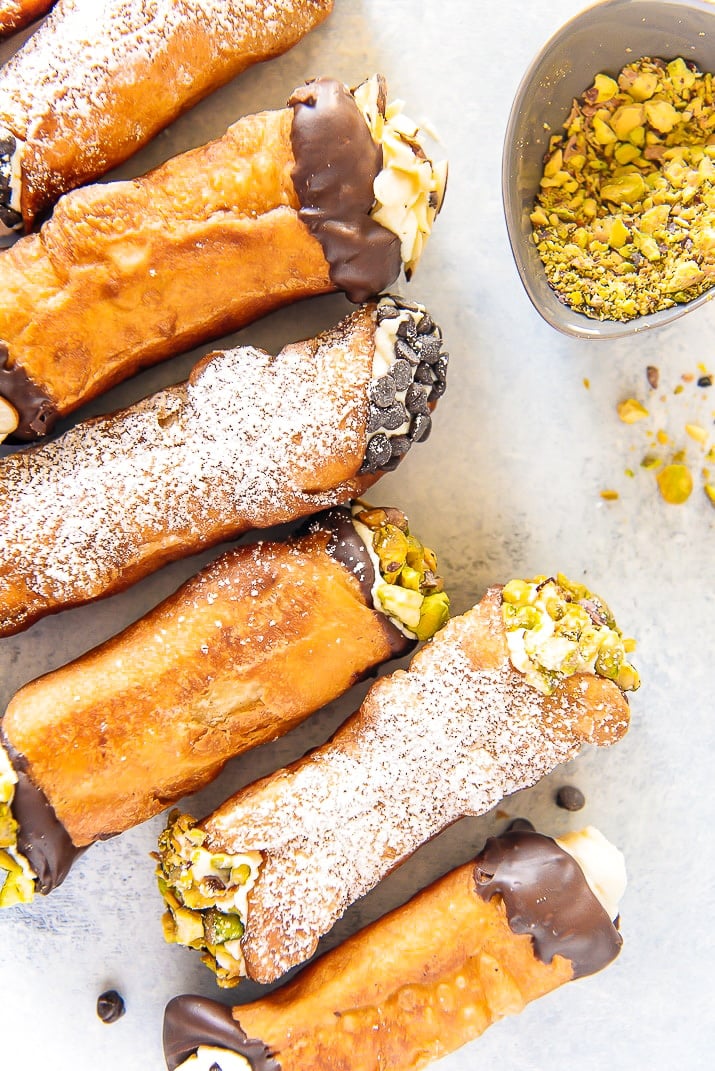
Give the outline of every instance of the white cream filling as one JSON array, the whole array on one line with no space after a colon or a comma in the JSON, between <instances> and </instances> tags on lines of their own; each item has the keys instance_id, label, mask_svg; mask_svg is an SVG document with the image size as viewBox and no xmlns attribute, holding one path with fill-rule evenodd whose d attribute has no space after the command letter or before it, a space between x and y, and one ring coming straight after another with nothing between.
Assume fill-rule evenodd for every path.
<instances>
[{"instance_id":1,"label":"white cream filling","mask_svg":"<svg viewBox=\"0 0 715 1071\"><path fill-rule=\"evenodd\" d=\"M554 838L559 846L573 857L583 872L588 885L611 919L615 920L619 913L619 905L626 889L627 879L624 855L599 830L592 826L588 826L580 830L568 833L560 838Z\"/></svg>"},{"instance_id":2,"label":"white cream filling","mask_svg":"<svg viewBox=\"0 0 715 1071\"><path fill-rule=\"evenodd\" d=\"M352 523L358 535L365 547L372 564L375 580L371 589L371 596L374 609L385 614L392 623L407 637L414 640L417 636L402 620L389 611L389 606L391 590L394 586L387 583L383 578L380 571L380 562L373 546L373 532L365 525L356 519L356 514L367 507L365 503L357 500L352 504ZM402 595L410 595L414 596L416 611L415 627L419 622L420 610L424 597L421 593L400 589Z\"/></svg>"},{"instance_id":3,"label":"white cream filling","mask_svg":"<svg viewBox=\"0 0 715 1071\"><path fill-rule=\"evenodd\" d=\"M423 145L423 136L418 125L403 113L404 102L398 100L387 104L384 116L379 109L380 81L376 74L353 90L353 96L365 118L374 141L383 147L383 167L374 180L375 204L371 212L372 218L400 238L403 265L408 276L414 270L441 206L447 181L447 161L432 162Z\"/></svg>"},{"instance_id":4,"label":"white cream filling","mask_svg":"<svg viewBox=\"0 0 715 1071\"><path fill-rule=\"evenodd\" d=\"M245 1057L233 1051L213 1046L202 1045L188 1059L178 1066L177 1071L209 1071L217 1065L220 1071L251 1071L251 1065Z\"/></svg>"},{"instance_id":5,"label":"white cream filling","mask_svg":"<svg viewBox=\"0 0 715 1071\"><path fill-rule=\"evenodd\" d=\"M236 854L213 852L202 846L204 834L194 827L182 830L177 822L171 830L175 853L187 864L182 874L167 883L168 893L165 897L173 919L174 932L167 938L189 947L207 948L214 957L218 966L232 978L245 976L246 971L240 938L231 939L216 945L209 943L205 937L202 911L212 907L222 914L238 916L245 930L248 925L248 895L257 879L262 860L261 852L252 851ZM215 882L206 879L218 879L224 888L222 892ZM238 872L248 870L244 880ZM177 892L183 902L176 899Z\"/></svg>"},{"instance_id":6,"label":"white cream filling","mask_svg":"<svg viewBox=\"0 0 715 1071\"><path fill-rule=\"evenodd\" d=\"M20 853L17 845L15 824L12 814L11 807L18 778L4 747L0 743L0 907L11 906L17 903L29 903L34 899L36 876L25 856Z\"/></svg>"}]
</instances>

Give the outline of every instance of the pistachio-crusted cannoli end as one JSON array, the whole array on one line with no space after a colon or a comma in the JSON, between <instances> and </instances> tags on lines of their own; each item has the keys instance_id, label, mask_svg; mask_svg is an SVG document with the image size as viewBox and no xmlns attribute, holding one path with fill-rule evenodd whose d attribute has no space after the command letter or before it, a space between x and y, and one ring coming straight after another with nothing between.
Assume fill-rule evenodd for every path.
<instances>
[{"instance_id":1,"label":"pistachio-crusted cannoli end","mask_svg":"<svg viewBox=\"0 0 715 1071\"><path fill-rule=\"evenodd\" d=\"M36 888L36 877L28 861L20 851L18 845L18 824L13 815L12 806L18 777L2 744L0 744L0 908L29 903L34 899Z\"/></svg>"},{"instance_id":2,"label":"pistachio-crusted cannoli end","mask_svg":"<svg viewBox=\"0 0 715 1071\"><path fill-rule=\"evenodd\" d=\"M248 852L232 855L222 852L212 852L206 844L206 833L198 827L193 817L175 810L170 813L167 826L160 836L156 853L159 890L167 906L163 921L164 936L167 942L180 944L203 952L202 960L215 974L219 987L233 987L247 974L241 945L248 917L247 897L256 880L262 860L260 852Z\"/></svg>"},{"instance_id":3,"label":"pistachio-crusted cannoli end","mask_svg":"<svg viewBox=\"0 0 715 1071\"><path fill-rule=\"evenodd\" d=\"M364 116L374 141L382 148L383 165L374 181L375 202L370 214L373 219L399 238L401 257L406 277L410 279L419 260L436 218L442 206L446 189L448 169L447 161L432 161L425 148L425 137L418 124L403 113L404 101L388 101L386 82L382 75L374 75L352 90L356 102Z\"/></svg>"},{"instance_id":4,"label":"pistachio-crusted cannoli end","mask_svg":"<svg viewBox=\"0 0 715 1071\"><path fill-rule=\"evenodd\" d=\"M360 473L386 472L394 470L414 443L427 440L432 428L431 410L445 391L449 354L443 349L442 332L423 306L394 295L383 295L378 301L376 309L375 351L370 385L366 453Z\"/></svg>"},{"instance_id":5,"label":"pistachio-crusted cannoli end","mask_svg":"<svg viewBox=\"0 0 715 1071\"><path fill-rule=\"evenodd\" d=\"M23 219L20 206L21 198L21 163L23 144L6 128L0 125L0 235L5 236L22 229Z\"/></svg>"},{"instance_id":6,"label":"pistachio-crusted cannoli end","mask_svg":"<svg viewBox=\"0 0 715 1071\"><path fill-rule=\"evenodd\" d=\"M613 681L623 692L636 690L640 685L639 674L626 657L635 649L635 641L623 636L605 602L582 585L571 581L559 572L555 577L538 576L530 580L511 579L502 590L502 612L510 658L514 667L525 675L527 681L544 694L551 694L562 680L577 673L591 673Z\"/></svg>"},{"instance_id":7,"label":"pistachio-crusted cannoli end","mask_svg":"<svg viewBox=\"0 0 715 1071\"><path fill-rule=\"evenodd\" d=\"M396 508L371 507L360 500L352 504L353 523L373 561L375 581L371 590L374 608L385 613L402 632L417 640L427 640L448 621L450 605L442 577L437 574L437 562L435 552L424 545L411 533L406 515Z\"/></svg>"}]
</instances>

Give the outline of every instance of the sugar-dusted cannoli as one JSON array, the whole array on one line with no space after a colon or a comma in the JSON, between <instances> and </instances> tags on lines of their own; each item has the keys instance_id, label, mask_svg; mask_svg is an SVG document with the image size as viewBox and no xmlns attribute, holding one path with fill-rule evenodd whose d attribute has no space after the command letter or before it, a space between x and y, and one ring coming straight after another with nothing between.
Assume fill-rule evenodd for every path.
<instances>
[{"instance_id":1,"label":"sugar-dusted cannoli","mask_svg":"<svg viewBox=\"0 0 715 1071\"><path fill-rule=\"evenodd\" d=\"M414 537L401 511L354 504L352 508L335 508L308 521L305 533L285 542L263 542L226 553L134 625L73 662L21 688L11 700L0 725L0 880L0 907L31 899L36 888L46 893L60 883L80 848L144 821L177 799L207 784L231 757L283 734L387 660L408 653L418 639L426 639L447 619L449 603L436 570L435 555Z\"/></svg>"},{"instance_id":2,"label":"sugar-dusted cannoli","mask_svg":"<svg viewBox=\"0 0 715 1071\"><path fill-rule=\"evenodd\" d=\"M509 832L490 839L475 860L456 869L300 972L294 980L264 999L231 1008L207 998L186 995L174 998L167 1006L164 1023L164 1050L169 1071L379 1071L413 1071L475 1039L499 1018L520 1012L527 1004L564 983L601 970L617 957L623 940L613 922L626 881L622 854L592 826L577 833L555 840L534 831Z\"/></svg>"},{"instance_id":3,"label":"sugar-dusted cannoli","mask_svg":"<svg viewBox=\"0 0 715 1071\"><path fill-rule=\"evenodd\" d=\"M123 411L76 425L56 440L9 455L0 462L0 636L25 628L38 617L118 591L166 563L254 528L267 528L358 497L385 471L393 469L415 441L426 438L431 428L430 410L445 387L447 356L442 350L441 333L422 306L386 296L355 311L334 328L306 341L285 347L276 357L248 346L209 354L196 365L188 381L160 392Z\"/></svg>"},{"instance_id":4,"label":"sugar-dusted cannoli","mask_svg":"<svg viewBox=\"0 0 715 1071\"><path fill-rule=\"evenodd\" d=\"M4 37L16 31L21 29L48 12L55 0L1 0L0 5L0 37Z\"/></svg>"},{"instance_id":5,"label":"sugar-dusted cannoli","mask_svg":"<svg viewBox=\"0 0 715 1071\"><path fill-rule=\"evenodd\" d=\"M340 289L356 302L368 301L395 281L402 266L410 276L443 198L444 173L427 159L414 126L396 106L387 106L383 81L375 76L352 93L340 82L321 78L295 91L287 108L241 118L220 140L175 158L141 179L86 187L64 197L39 233L27 236L0 256L0 395L17 440L37 438L50 429L55 419L141 368L233 330L285 303Z\"/></svg>"},{"instance_id":6,"label":"sugar-dusted cannoli","mask_svg":"<svg viewBox=\"0 0 715 1071\"><path fill-rule=\"evenodd\" d=\"M0 135L9 142L7 172L12 182L4 205L28 226L64 192L93 180L128 158L182 112L254 64L284 53L327 17L333 8L330 0L152 0L58 0L45 23L0 72ZM51 4L38 2L33 6L47 10Z\"/></svg>"},{"instance_id":7,"label":"sugar-dusted cannoli","mask_svg":"<svg viewBox=\"0 0 715 1071\"><path fill-rule=\"evenodd\" d=\"M243 789L200 823L175 811L159 841L159 886L168 907L164 920L166 939L199 949L221 985L234 985L244 976L269 983L313 954L318 942L345 910L422 844L460 817L484 813L506 795L531 785L559 764L576 756L584 744L611 745L626 732L630 715L624 690L638 686L637 674L626 658L626 644L605 604L578 584L546 577L490 589L476 608L450 621L413 659L409 669L383 678L372 686L358 712L348 719L331 741L290 766Z\"/></svg>"}]
</instances>

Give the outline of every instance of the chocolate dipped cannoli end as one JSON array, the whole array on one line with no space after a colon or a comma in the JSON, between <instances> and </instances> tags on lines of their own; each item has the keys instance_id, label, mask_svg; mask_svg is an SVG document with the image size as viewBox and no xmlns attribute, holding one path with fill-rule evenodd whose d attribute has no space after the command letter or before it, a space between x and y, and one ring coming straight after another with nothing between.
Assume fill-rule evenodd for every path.
<instances>
[{"instance_id":1,"label":"chocolate dipped cannoli end","mask_svg":"<svg viewBox=\"0 0 715 1071\"><path fill-rule=\"evenodd\" d=\"M434 406L445 389L448 363L440 329L422 306L394 295L360 307L333 328L312 339L286 346L276 357L247 346L210 354L198 363L187 382L166 389L125 410L76 425L54 441L8 455L0 461L0 636L19 631L40 617L120 591L162 565L254 529L275 526L360 497L385 472L394 470L415 443L424 442L430 433Z\"/></svg>"},{"instance_id":2,"label":"chocolate dipped cannoli end","mask_svg":"<svg viewBox=\"0 0 715 1071\"><path fill-rule=\"evenodd\" d=\"M525 1005L569 981L602 970L617 957L623 939L613 923L626 882L623 855L596 829L589 827L557 840L533 831L513 831L490 839L475 860L446 875L399 908L375 922L311 964L281 989L258 1001L229 1008L206 998L187 995L174 998L166 1008L163 1035L168 1071L234 1071L325 1071L348 1067L353 1071L408 1071L443 1056L479 1036L498 1018L521 1011Z\"/></svg>"},{"instance_id":3,"label":"chocolate dipped cannoli end","mask_svg":"<svg viewBox=\"0 0 715 1071\"><path fill-rule=\"evenodd\" d=\"M29 235L0 255L0 339L5 339L0 381L0 399L17 411L17 423L0 409L0 433L22 442L50 432L53 421L146 366L237 329L286 303L341 289L357 304L372 299L394 283L402 267L410 277L430 233L444 194L447 167L428 158L417 126L402 113L400 104L387 104L383 80L376 75L352 91L335 79L318 78L295 92L287 109L243 117L216 141L177 157L142 178L82 188L62 198L38 234Z\"/></svg>"},{"instance_id":4,"label":"chocolate dipped cannoli end","mask_svg":"<svg viewBox=\"0 0 715 1071\"><path fill-rule=\"evenodd\" d=\"M610 746L626 733L630 719L626 692L639 686L638 674L627 658L632 644L623 637L605 603L582 586L561 575L514 581L489 591L474 609L451 620L414 656L409 668L383 677L372 686L361 707L327 743L289 767L246 787L201 822L175 811L160 839L158 878L165 904L164 930L167 940L197 949L221 986L236 985L244 975L267 984L311 956L319 941L346 909L421 845L462 816L484 814L506 796L531 785L587 745Z\"/></svg>"},{"instance_id":5,"label":"chocolate dipped cannoli end","mask_svg":"<svg viewBox=\"0 0 715 1071\"><path fill-rule=\"evenodd\" d=\"M206 785L230 758L280 736L386 661L403 655L443 625L450 609L433 551L416 539L402 510L358 502L313 516L291 539L240 547L224 554L138 622L75 661L23 686L10 701L0 726L5 749L0 745L0 870L8 874L0 906L30 901L35 891L47 893L60 884L83 847L140 823L180 798Z\"/></svg>"}]
</instances>

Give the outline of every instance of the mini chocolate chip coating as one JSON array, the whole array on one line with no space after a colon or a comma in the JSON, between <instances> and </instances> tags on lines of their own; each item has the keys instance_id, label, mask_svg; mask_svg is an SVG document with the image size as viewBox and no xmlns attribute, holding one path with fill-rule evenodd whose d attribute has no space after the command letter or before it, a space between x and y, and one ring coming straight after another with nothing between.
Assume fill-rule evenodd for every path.
<instances>
[{"instance_id":1,"label":"mini chocolate chip coating","mask_svg":"<svg viewBox=\"0 0 715 1071\"><path fill-rule=\"evenodd\" d=\"M373 141L368 125L350 92L336 79L319 78L296 90L287 104L294 109L291 137L295 166L291 179L301 205L299 216L320 244L329 267L331 281L355 303L362 303L382 291L398 277L402 263L399 238L370 217L374 203L373 183L383 164L382 148Z\"/></svg>"},{"instance_id":2,"label":"mini chocolate chip coating","mask_svg":"<svg viewBox=\"0 0 715 1071\"><path fill-rule=\"evenodd\" d=\"M535 956L548 965L557 954L571 962L575 978L595 973L616 958L622 945L622 938L589 887L582 871L574 859L551 838L528 830L516 830L488 840L483 850L475 861L475 890L485 902L497 895L502 898L511 929L517 934L528 934L532 939Z\"/></svg>"},{"instance_id":3,"label":"mini chocolate chip coating","mask_svg":"<svg viewBox=\"0 0 715 1071\"><path fill-rule=\"evenodd\" d=\"M172 999L166 1007L164 1019L163 1036L164 1053L169 1071L174 1071L194 1053L200 1045L213 1046L235 1052L245 1057L254 1071L281 1071L281 1067L263 1041L249 1038L233 1018L231 1008L211 999L198 996L182 995Z\"/></svg>"},{"instance_id":4,"label":"mini chocolate chip coating","mask_svg":"<svg viewBox=\"0 0 715 1071\"><path fill-rule=\"evenodd\" d=\"M100 995L97 1000L96 1011L100 1020L106 1024L111 1024L117 1021L124 1015L126 1010L125 1003L121 995L115 990L108 990Z\"/></svg>"},{"instance_id":5,"label":"mini chocolate chip coating","mask_svg":"<svg viewBox=\"0 0 715 1071\"><path fill-rule=\"evenodd\" d=\"M8 401L18 412L19 420L18 428L8 437L7 441L12 442L31 441L46 434L52 430L58 415L57 408L46 392L32 381L23 368L16 366L7 368L8 354L7 344L0 340L0 396Z\"/></svg>"},{"instance_id":6,"label":"mini chocolate chip coating","mask_svg":"<svg viewBox=\"0 0 715 1071\"><path fill-rule=\"evenodd\" d=\"M431 430L430 409L445 391L449 355L442 348L441 330L421 307L394 295L385 295L377 302L377 325L398 315L404 317L397 326L393 343L394 360L388 373L373 380L370 385L367 423L368 443L361 473L394 470L413 442L426 440Z\"/></svg>"},{"instance_id":7,"label":"mini chocolate chip coating","mask_svg":"<svg viewBox=\"0 0 715 1071\"><path fill-rule=\"evenodd\" d=\"M560 787L556 795L556 799L557 805L563 809L570 811L577 811L583 808L585 804L585 797L581 790L574 786L568 785Z\"/></svg>"}]
</instances>

